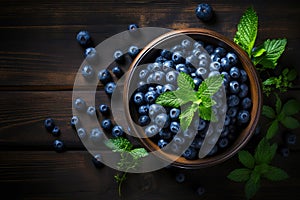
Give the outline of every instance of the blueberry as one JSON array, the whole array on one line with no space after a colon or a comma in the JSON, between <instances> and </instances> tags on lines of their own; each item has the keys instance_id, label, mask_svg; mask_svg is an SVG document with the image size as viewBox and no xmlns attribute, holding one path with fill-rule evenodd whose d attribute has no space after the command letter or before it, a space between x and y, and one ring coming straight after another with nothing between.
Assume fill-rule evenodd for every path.
<instances>
[{"instance_id":1,"label":"blueberry","mask_svg":"<svg viewBox=\"0 0 300 200\"><path fill-rule=\"evenodd\" d=\"M229 72L230 76L235 79L238 79L240 76L240 72L239 68L235 67L232 67Z\"/></svg>"},{"instance_id":2,"label":"blueberry","mask_svg":"<svg viewBox=\"0 0 300 200\"><path fill-rule=\"evenodd\" d=\"M201 118L199 118L199 122L197 127L196 127L198 131L201 131L205 129L207 125L206 121Z\"/></svg>"},{"instance_id":3,"label":"blueberry","mask_svg":"<svg viewBox=\"0 0 300 200\"><path fill-rule=\"evenodd\" d=\"M177 136L176 134L173 138L173 140L176 144L181 145L185 143L185 139L181 136L180 137L178 133Z\"/></svg>"},{"instance_id":4,"label":"blueberry","mask_svg":"<svg viewBox=\"0 0 300 200\"><path fill-rule=\"evenodd\" d=\"M288 147L281 147L279 150L280 154L284 157L288 157L290 152Z\"/></svg>"},{"instance_id":5,"label":"blueberry","mask_svg":"<svg viewBox=\"0 0 300 200\"><path fill-rule=\"evenodd\" d=\"M214 53L218 54L222 57L224 57L226 54L226 50L224 48L220 47L216 47L214 51Z\"/></svg>"},{"instance_id":6,"label":"blueberry","mask_svg":"<svg viewBox=\"0 0 300 200\"><path fill-rule=\"evenodd\" d=\"M141 115L138 120L138 124L142 126L145 126L149 124L150 122L150 118L146 115Z\"/></svg>"},{"instance_id":7,"label":"blueberry","mask_svg":"<svg viewBox=\"0 0 300 200\"><path fill-rule=\"evenodd\" d=\"M205 50L206 50L208 54L212 54L214 50L214 47L211 45L207 45L205 46Z\"/></svg>"},{"instance_id":8,"label":"blueberry","mask_svg":"<svg viewBox=\"0 0 300 200\"><path fill-rule=\"evenodd\" d=\"M203 139L202 138L198 138L198 137L194 139L191 145L191 147L195 148L196 149L200 149L201 148L203 143Z\"/></svg>"},{"instance_id":9,"label":"blueberry","mask_svg":"<svg viewBox=\"0 0 300 200\"><path fill-rule=\"evenodd\" d=\"M173 70L168 72L167 72L166 76L166 80L167 82L172 84L175 83L176 83L178 72L177 72Z\"/></svg>"},{"instance_id":10,"label":"blueberry","mask_svg":"<svg viewBox=\"0 0 300 200\"><path fill-rule=\"evenodd\" d=\"M169 140L171 138L172 134L170 131L163 129L162 128L159 132L160 139L161 138L165 140Z\"/></svg>"},{"instance_id":11,"label":"blueberry","mask_svg":"<svg viewBox=\"0 0 300 200\"><path fill-rule=\"evenodd\" d=\"M243 84L240 85L240 91L238 95L240 98L243 98L247 96L248 94L249 89L247 85L243 83Z\"/></svg>"},{"instance_id":12,"label":"blueberry","mask_svg":"<svg viewBox=\"0 0 300 200\"><path fill-rule=\"evenodd\" d=\"M145 128L145 133L148 137L152 137L158 133L159 131L159 127L157 125L153 124L148 126Z\"/></svg>"},{"instance_id":13,"label":"blueberry","mask_svg":"<svg viewBox=\"0 0 300 200\"><path fill-rule=\"evenodd\" d=\"M92 161L93 163L96 168L100 168L104 167L102 156L99 154L95 154L97 155L93 156Z\"/></svg>"},{"instance_id":14,"label":"blueberry","mask_svg":"<svg viewBox=\"0 0 300 200\"><path fill-rule=\"evenodd\" d=\"M202 196L205 192L205 188L201 186L199 186L196 191L196 193L199 195L197 196Z\"/></svg>"},{"instance_id":15,"label":"blueberry","mask_svg":"<svg viewBox=\"0 0 300 200\"><path fill-rule=\"evenodd\" d=\"M90 116L95 116L96 112L96 108L93 106L89 106L87 109L87 114Z\"/></svg>"},{"instance_id":16,"label":"blueberry","mask_svg":"<svg viewBox=\"0 0 300 200\"><path fill-rule=\"evenodd\" d=\"M220 55L216 53L212 53L211 56L211 61L214 62L220 62L221 60L221 59Z\"/></svg>"},{"instance_id":17,"label":"blueberry","mask_svg":"<svg viewBox=\"0 0 300 200\"><path fill-rule=\"evenodd\" d=\"M101 104L99 107L99 110L101 114L105 116L109 115L110 111L109 106L105 104Z\"/></svg>"},{"instance_id":18,"label":"blueberry","mask_svg":"<svg viewBox=\"0 0 300 200\"><path fill-rule=\"evenodd\" d=\"M141 79L145 79L149 73L150 72L146 69L142 69L139 73L139 78Z\"/></svg>"},{"instance_id":19,"label":"blueberry","mask_svg":"<svg viewBox=\"0 0 300 200\"><path fill-rule=\"evenodd\" d=\"M134 103L137 105L142 105L144 102L144 94L141 92L139 92L135 94L133 98Z\"/></svg>"},{"instance_id":20,"label":"blueberry","mask_svg":"<svg viewBox=\"0 0 300 200\"><path fill-rule=\"evenodd\" d=\"M63 142L60 140L56 140L53 142L53 146L56 152L60 152L64 151L65 147Z\"/></svg>"},{"instance_id":21,"label":"blueberry","mask_svg":"<svg viewBox=\"0 0 300 200\"><path fill-rule=\"evenodd\" d=\"M235 117L237 115L237 111L238 111L237 107L230 107L227 112L227 115L230 117Z\"/></svg>"},{"instance_id":22,"label":"blueberry","mask_svg":"<svg viewBox=\"0 0 300 200\"><path fill-rule=\"evenodd\" d=\"M220 69L220 63L218 62L212 62L210 65L210 70L213 71L219 71Z\"/></svg>"},{"instance_id":23,"label":"blueberry","mask_svg":"<svg viewBox=\"0 0 300 200\"><path fill-rule=\"evenodd\" d=\"M171 122L170 127L170 131L176 134L179 132L180 132L180 124L177 122Z\"/></svg>"},{"instance_id":24,"label":"blueberry","mask_svg":"<svg viewBox=\"0 0 300 200\"><path fill-rule=\"evenodd\" d=\"M184 39L183 41L182 39L181 46L185 49L190 49L192 46L192 44L190 40L186 39Z\"/></svg>"},{"instance_id":25,"label":"blueberry","mask_svg":"<svg viewBox=\"0 0 300 200\"><path fill-rule=\"evenodd\" d=\"M247 109L251 108L252 104L252 102L250 98L248 97L247 97L243 99L241 104L242 106L242 108L247 110Z\"/></svg>"},{"instance_id":26,"label":"blueberry","mask_svg":"<svg viewBox=\"0 0 300 200\"><path fill-rule=\"evenodd\" d=\"M122 77L124 73L120 67L119 66L115 66L112 70L113 74L118 78L121 78Z\"/></svg>"},{"instance_id":27,"label":"blueberry","mask_svg":"<svg viewBox=\"0 0 300 200\"><path fill-rule=\"evenodd\" d=\"M221 138L220 139L218 142L218 146L221 148L224 148L228 146L229 142L229 140L225 137Z\"/></svg>"},{"instance_id":28,"label":"blueberry","mask_svg":"<svg viewBox=\"0 0 300 200\"><path fill-rule=\"evenodd\" d=\"M243 124L247 123L248 121L249 123L250 117L250 113L248 111L244 110L243 110L239 112L238 115L238 121Z\"/></svg>"},{"instance_id":29,"label":"blueberry","mask_svg":"<svg viewBox=\"0 0 300 200\"><path fill-rule=\"evenodd\" d=\"M243 83L247 81L248 80L248 76L245 70L241 69L240 72L240 81Z\"/></svg>"},{"instance_id":30,"label":"blueberry","mask_svg":"<svg viewBox=\"0 0 300 200\"><path fill-rule=\"evenodd\" d=\"M84 128L80 128L77 130L77 134L80 139L85 139L87 135L85 129Z\"/></svg>"},{"instance_id":31,"label":"blueberry","mask_svg":"<svg viewBox=\"0 0 300 200\"><path fill-rule=\"evenodd\" d=\"M102 142L103 136L104 138L104 133L97 128L93 128L95 129L92 129L90 133L90 137L91 141L95 144L98 144L101 140Z\"/></svg>"},{"instance_id":32,"label":"blueberry","mask_svg":"<svg viewBox=\"0 0 300 200\"><path fill-rule=\"evenodd\" d=\"M235 94L239 92L240 88L240 86L238 82L236 81L231 81L229 84L229 89L232 94Z\"/></svg>"},{"instance_id":33,"label":"blueberry","mask_svg":"<svg viewBox=\"0 0 300 200\"><path fill-rule=\"evenodd\" d=\"M52 132L52 131L55 126L54 120L51 118L47 118L44 122L44 127L45 127L47 131Z\"/></svg>"},{"instance_id":34,"label":"blueberry","mask_svg":"<svg viewBox=\"0 0 300 200\"><path fill-rule=\"evenodd\" d=\"M156 116L154 121L156 125L160 128L167 128L169 126L170 122L169 116L167 115L168 114L163 113L159 114Z\"/></svg>"},{"instance_id":35,"label":"blueberry","mask_svg":"<svg viewBox=\"0 0 300 200\"><path fill-rule=\"evenodd\" d=\"M220 136L221 138L226 137L229 135L229 128L227 127L225 127L222 131Z\"/></svg>"},{"instance_id":36,"label":"blueberry","mask_svg":"<svg viewBox=\"0 0 300 200\"><path fill-rule=\"evenodd\" d=\"M231 66L237 64L238 58L236 54L231 52L230 52L226 54L226 58L228 59Z\"/></svg>"},{"instance_id":37,"label":"blueberry","mask_svg":"<svg viewBox=\"0 0 300 200\"><path fill-rule=\"evenodd\" d=\"M169 91L174 91L176 89L174 85L170 84L165 84L163 87L163 93Z\"/></svg>"},{"instance_id":38,"label":"blueberry","mask_svg":"<svg viewBox=\"0 0 300 200\"><path fill-rule=\"evenodd\" d=\"M55 136L59 136L60 134L60 128L58 126L54 126L53 131L52 129L52 134Z\"/></svg>"},{"instance_id":39,"label":"blueberry","mask_svg":"<svg viewBox=\"0 0 300 200\"><path fill-rule=\"evenodd\" d=\"M149 105L141 105L138 110L138 113L141 115L147 115L149 110Z\"/></svg>"},{"instance_id":40,"label":"blueberry","mask_svg":"<svg viewBox=\"0 0 300 200\"><path fill-rule=\"evenodd\" d=\"M175 64L182 63L184 62L184 58L181 52L177 51L175 52L174 52L172 56L172 60Z\"/></svg>"},{"instance_id":41,"label":"blueberry","mask_svg":"<svg viewBox=\"0 0 300 200\"><path fill-rule=\"evenodd\" d=\"M208 60L202 59L199 61L199 67L206 68L208 68L209 64Z\"/></svg>"},{"instance_id":42,"label":"blueberry","mask_svg":"<svg viewBox=\"0 0 300 200\"><path fill-rule=\"evenodd\" d=\"M118 63L120 63L120 64L124 62L125 59L124 56L123 52L120 50L116 50L113 55L114 60Z\"/></svg>"},{"instance_id":43,"label":"blueberry","mask_svg":"<svg viewBox=\"0 0 300 200\"><path fill-rule=\"evenodd\" d=\"M197 68L196 72L195 72L197 77L199 78L203 78L207 73L207 69L203 67L198 67L200 68Z\"/></svg>"},{"instance_id":44,"label":"blueberry","mask_svg":"<svg viewBox=\"0 0 300 200\"><path fill-rule=\"evenodd\" d=\"M181 183L183 183L185 180L185 175L183 173L179 173L177 174L176 174L175 178L176 182Z\"/></svg>"},{"instance_id":45,"label":"blueberry","mask_svg":"<svg viewBox=\"0 0 300 200\"><path fill-rule=\"evenodd\" d=\"M98 61L98 54L95 48L89 47L91 48L87 48L85 51L84 55L87 62L91 64L96 64Z\"/></svg>"},{"instance_id":46,"label":"blueberry","mask_svg":"<svg viewBox=\"0 0 300 200\"><path fill-rule=\"evenodd\" d=\"M165 80L165 73L161 71L157 71L153 73L153 77L152 77L154 82L157 83L163 83Z\"/></svg>"},{"instance_id":47,"label":"blueberry","mask_svg":"<svg viewBox=\"0 0 300 200\"><path fill-rule=\"evenodd\" d=\"M112 132L112 136L115 137L120 137L124 135L124 132L122 127L118 125L117 125L113 127Z\"/></svg>"},{"instance_id":48,"label":"blueberry","mask_svg":"<svg viewBox=\"0 0 300 200\"><path fill-rule=\"evenodd\" d=\"M172 120L176 120L179 119L180 111L180 110L176 108L172 108L169 113L169 115Z\"/></svg>"},{"instance_id":49,"label":"blueberry","mask_svg":"<svg viewBox=\"0 0 300 200\"><path fill-rule=\"evenodd\" d=\"M106 131L110 131L112 128L112 121L109 119L103 119L101 122L101 127Z\"/></svg>"},{"instance_id":50,"label":"blueberry","mask_svg":"<svg viewBox=\"0 0 300 200\"><path fill-rule=\"evenodd\" d=\"M161 94L163 93L163 86L159 85L158 84L155 88L156 93L160 95Z\"/></svg>"},{"instance_id":51,"label":"blueberry","mask_svg":"<svg viewBox=\"0 0 300 200\"><path fill-rule=\"evenodd\" d=\"M200 49L195 48L192 52L192 56L196 57L198 60L201 53L202 53Z\"/></svg>"},{"instance_id":52,"label":"blueberry","mask_svg":"<svg viewBox=\"0 0 300 200\"><path fill-rule=\"evenodd\" d=\"M162 66L162 70L165 72L167 72L171 69L174 68L174 62L170 60L166 60L168 61L163 62Z\"/></svg>"},{"instance_id":53,"label":"blueberry","mask_svg":"<svg viewBox=\"0 0 300 200\"><path fill-rule=\"evenodd\" d=\"M112 92L113 94L115 87L116 89L116 84L114 82L110 82L106 84L105 87L105 91L107 95L112 95Z\"/></svg>"},{"instance_id":54,"label":"blueberry","mask_svg":"<svg viewBox=\"0 0 300 200\"><path fill-rule=\"evenodd\" d=\"M76 98L78 99L75 99L74 104L74 106L76 110L81 111L85 110L86 106L86 104L84 100L80 98Z\"/></svg>"},{"instance_id":55,"label":"blueberry","mask_svg":"<svg viewBox=\"0 0 300 200\"><path fill-rule=\"evenodd\" d=\"M209 4L203 3L201 4L200 4L196 7L195 11L197 18L205 22L206 22L212 19L213 15L213 11L212 7Z\"/></svg>"},{"instance_id":56,"label":"blueberry","mask_svg":"<svg viewBox=\"0 0 300 200\"><path fill-rule=\"evenodd\" d=\"M230 66L230 62L228 58L227 57L223 57L220 62L221 69L222 68L224 71L228 71L229 70L231 65Z\"/></svg>"},{"instance_id":57,"label":"blueberry","mask_svg":"<svg viewBox=\"0 0 300 200\"><path fill-rule=\"evenodd\" d=\"M128 30L131 32L136 32L138 30L139 26L136 24L131 24L128 26Z\"/></svg>"},{"instance_id":58,"label":"blueberry","mask_svg":"<svg viewBox=\"0 0 300 200\"><path fill-rule=\"evenodd\" d=\"M288 133L286 134L285 135L285 139L284 137L286 144L291 145L295 145L296 143L296 134Z\"/></svg>"},{"instance_id":59,"label":"blueberry","mask_svg":"<svg viewBox=\"0 0 300 200\"><path fill-rule=\"evenodd\" d=\"M70 123L73 128L77 127L75 126L79 124L79 118L77 116L73 116L71 119Z\"/></svg>"},{"instance_id":60,"label":"blueberry","mask_svg":"<svg viewBox=\"0 0 300 200\"><path fill-rule=\"evenodd\" d=\"M98 74L98 78L101 82L103 84L107 84L107 83L112 81L112 77L110 73L107 69L105 69L101 70Z\"/></svg>"},{"instance_id":61,"label":"blueberry","mask_svg":"<svg viewBox=\"0 0 300 200\"><path fill-rule=\"evenodd\" d=\"M152 118L157 117L155 116L161 113L163 113L164 109L163 106L162 106L158 104L153 104L149 106L149 114L150 118Z\"/></svg>"},{"instance_id":62,"label":"blueberry","mask_svg":"<svg viewBox=\"0 0 300 200\"><path fill-rule=\"evenodd\" d=\"M186 159L189 160L191 160L196 159L197 153L196 149L192 148L194 147L188 147L190 148L186 149L182 156Z\"/></svg>"},{"instance_id":63,"label":"blueberry","mask_svg":"<svg viewBox=\"0 0 300 200\"><path fill-rule=\"evenodd\" d=\"M175 68L178 72L182 72L188 74L189 72L189 70L185 64L181 63L179 65L178 63L175 67Z\"/></svg>"},{"instance_id":64,"label":"blueberry","mask_svg":"<svg viewBox=\"0 0 300 200\"><path fill-rule=\"evenodd\" d=\"M145 101L150 104L153 104L155 101L157 97L157 93L154 91L150 91L146 93L145 96Z\"/></svg>"},{"instance_id":65,"label":"blueberry","mask_svg":"<svg viewBox=\"0 0 300 200\"><path fill-rule=\"evenodd\" d=\"M200 49L204 47L204 43L201 41L196 41L193 45L194 49Z\"/></svg>"},{"instance_id":66,"label":"blueberry","mask_svg":"<svg viewBox=\"0 0 300 200\"><path fill-rule=\"evenodd\" d=\"M229 74L225 71L224 71L220 74L224 76L223 80L223 84L226 86L230 84L229 83L231 80L231 78Z\"/></svg>"},{"instance_id":67,"label":"blueberry","mask_svg":"<svg viewBox=\"0 0 300 200\"><path fill-rule=\"evenodd\" d=\"M76 37L77 42L81 45L84 46L86 46L90 44L91 42L91 37L88 31L83 31L85 30L78 32L77 36Z\"/></svg>"},{"instance_id":68,"label":"blueberry","mask_svg":"<svg viewBox=\"0 0 300 200\"><path fill-rule=\"evenodd\" d=\"M218 147L219 146L215 145L208 154L208 156L210 156L215 155L218 151Z\"/></svg>"},{"instance_id":69,"label":"blueberry","mask_svg":"<svg viewBox=\"0 0 300 200\"><path fill-rule=\"evenodd\" d=\"M169 60L172 58L172 54L169 50L163 49L160 54L161 56Z\"/></svg>"},{"instance_id":70,"label":"blueberry","mask_svg":"<svg viewBox=\"0 0 300 200\"><path fill-rule=\"evenodd\" d=\"M197 90L198 88L202 82L203 81L199 78L193 78L193 81L195 85L195 89Z\"/></svg>"},{"instance_id":71,"label":"blueberry","mask_svg":"<svg viewBox=\"0 0 300 200\"><path fill-rule=\"evenodd\" d=\"M86 65L82 68L81 72L82 76L87 79L91 79L94 75L94 68L93 70L92 66L88 65Z\"/></svg>"},{"instance_id":72,"label":"blueberry","mask_svg":"<svg viewBox=\"0 0 300 200\"><path fill-rule=\"evenodd\" d=\"M167 59L162 56L160 56L156 58L155 61L155 62L160 63L164 63Z\"/></svg>"},{"instance_id":73,"label":"blueberry","mask_svg":"<svg viewBox=\"0 0 300 200\"><path fill-rule=\"evenodd\" d=\"M240 101L239 97L235 95L230 95L228 99L228 106L230 107L234 107L238 105L239 105Z\"/></svg>"},{"instance_id":74,"label":"blueberry","mask_svg":"<svg viewBox=\"0 0 300 200\"><path fill-rule=\"evenodd\" d=\"M163 148L166 146L167 146L168 142L167 143L164 139L160 139L157 144L158 144L158 147L162 149Z\"/></svg>"},{"instance_id":75,"label":"blueberry","mask_svg":"<svg viewBox=\"0 0 300 200\"><path fill-rule=\"evenodd\" d=\"M140 51L138 47L136 46L130 46L128 50L128 53L131 58L135 58L138 54Z\"/></svg>"}]
</instances>

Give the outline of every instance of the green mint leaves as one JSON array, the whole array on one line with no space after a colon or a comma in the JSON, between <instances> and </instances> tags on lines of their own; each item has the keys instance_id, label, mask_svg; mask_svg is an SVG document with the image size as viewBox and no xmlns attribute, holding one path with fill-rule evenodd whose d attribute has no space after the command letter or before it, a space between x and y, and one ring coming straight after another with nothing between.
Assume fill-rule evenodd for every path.
<instances>
[{"instance_id":1,"label":"green mint leaves","mask_svg":"<svg viewBox=\"0 0 300 200\"><path fill-rule=\"evenodd\" d=\"M165 106L174 107L179 108L177 107L182 107L182 111L180 115L180 124L182 129L185 130L188 128L191 123L196 112L197 112L202 119L207 120L215 121L215 117L212 111L212 106L217 103L213 100L212 101L212 96L219 90L223 82L223 77L220 75L213 76L208 78L203 81L199 87L198 91L194 91L195 85L192 78L188 75L181 72L178 76L177 80L178 88L176 91L172 91L166 92L162 94L157 98L156 103Z\"/></svg>"},{"instance_id":2,"label":"green mint leaves","mask_svg":"<svg viewBox=\"0 0 300 200\"><path fill-rule=\"evenodd\" d=\"M108 147L114 152L119 152L121 157L119 163L118 161L118 166L119 170L123 170L125 172L122 174L118 174L114 176L115 179L118 184L118 188L119 196L121 196L121 187L122 183L126 180L127 171L130 169L133 169L137 167L139 162L141 158L148 156L148 152L143 148L133 148L133 146L129 140L125 138L119 137L115 138L113 138L106 141L105 144Z\"/></svg>"},{"instance_id":3,"label":"green mint leaves","mask_svg":"<svg viewBox=\"0 0 300 200\"><path fill-rule=\"evenodd\" d=\"M238 154L239 160L245 167L233 170L227 177L229 179L236 182L246 182L245 189L245 194L247 199L251 198L255 195L258 190L260 186L260 182L261 178L265 178L272 181L279 181L288 178L288 176L286 172L279 168L269 165L271 161L275 155L277 148L277 144L270 144L267 138L263 138L258 145L255 151L254 156L247 151L240 151Z\"/></svg>"},{"instance_id":4,"label":"green mint leaves","mask_svg":"<svg viewBox=\"0 0 300 200\"><path fill-rule=\"evenodd\" d=\"M279 123L280 123L284 126L289 129L295 129L299 127L300 127L300 123L297 119L292 116L296 114L300 111L300 103L296 100L292 99L288 101L282 106L282 103L277 94L276 96L276 100L275 111L272 107L264 105L263 107L262 114L263 115L268 118L272 120L270 125L267 131L266 138L269 139L273 138L274 136L277 132L279 127Z\"/></svg>"},{"instance_id":5,"label":"green mint leaves","mask_svg":"<svg viewBox=\"0 0 300 200\"><path fill-rule=\"evenodd\" d=\"M285 49L287 43L287 39L279 39L267 40L256 48L253 48L256 40L258 28L258 17L252 6L245 11L245 12L242 16L238 25L236 34L234 38L234 42L239 45L242 49L246 51L249 56L253 59L254 65L261 64L263 68L260 70L269 69L273 69L277 66L277 61Z\"/></svg>"},{"instance_id":6,"label":"green mint leaves","mask_svg":"<svg viewBox=\"0 0 300 200\"><path fill-rule=\"evenodd\" d=\"M258 26L258 17L257 17L256 13L252 7L251 7L247 9L241 18L239 23L237 27L237 31L235 36L234 38L234 42L240 46L250 55L256 39Z\"/></svg>"}]
</instances>

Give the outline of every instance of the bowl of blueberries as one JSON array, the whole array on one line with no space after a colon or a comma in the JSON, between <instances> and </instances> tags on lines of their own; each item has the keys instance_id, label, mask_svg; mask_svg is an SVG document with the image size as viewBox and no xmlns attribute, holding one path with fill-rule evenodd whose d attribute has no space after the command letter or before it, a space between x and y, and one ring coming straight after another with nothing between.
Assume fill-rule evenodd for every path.
<instances>
[{"instance_id":1,"label":"bowl of blueberries","mask_svg":"<svg viewBox=\"0 0 300 200\"><path fill-rule=\"evenodd\" d=\"M124 98L125 114L129 123L130 132L136 134L142 144L149 152L156 151L161 159L173 161L172 165L184 168L201 168L218 164L231 157L248 142L254 132L258 122L262 105L262 92L259 78L250 58L242 49L231 40L220 34L209 30L197 28L171 31L155 39L142 49L130 66L124 86ZM215 93L210 96L201 96L214 86L213 80L221 82L218 89L214 88ZM211 119L204 115L206 111L210 112ZM182 94L179 100L176 96L168 94ZM189 98L197 98L190 102ZM196 97L189 95L194 92ZM161 103L162 98L166 103ZM213 78L217 76L222 79Z\"/></svg>"}]
</instances>

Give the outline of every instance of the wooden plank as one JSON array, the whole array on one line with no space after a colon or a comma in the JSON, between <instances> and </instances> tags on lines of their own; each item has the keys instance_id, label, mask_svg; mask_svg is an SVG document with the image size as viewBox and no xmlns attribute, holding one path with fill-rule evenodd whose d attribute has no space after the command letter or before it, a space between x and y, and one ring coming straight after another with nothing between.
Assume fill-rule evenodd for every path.
<instances>
[{"instance_id":1,"label":"wooden plank","mask_svg":"<svg viewBox=\"0 0 300 200\"><path fill-rule=\"evenodd\" d=\"M217 22L210 24L205 24L196 19L194 12L197 3L189 1L182 2L176 1L163 2L146 0L139 2L134 1L116 2L105 1L89 2L64 2L56 1L52 2L42 1L38 3L2 1L0 11L1 46L0 51L0 90L37 89L35 90L72 89L75 75L83 59L81 49L74 39L78 30L85 29L89 30L93 36L96 44L113 35L125 30L129 23L136 22L142 27L148 26L163 27L174 29L190 27L200 27L214 30L232 38L234 34L239 19L245 9L253 4L259 16L260 21L258 37L258 43L268 38L286 37L289 41L287 49L281 60L282 65L297 68L300 64L297 54L299 47L299 34L297 18L293 18L289 16L297 16L299 12L297 2L291 1L283 4L279 1L272 1L271 6L266 2L257 3L248 1L236 3L232 0L218 3L211 3L217 14ZM299 79L295 84L299 86Z\"/></svg>"},{"instance_id":2,"label":"wooden plank","mask_svg":"<svg viewBox=\"0 0 300 200\"><path fill-rule=\"evenodd\" d=\"M2 196L12 199L82 199L86 198L91 199L118 199L117 192L117 185L114 181L113 177L117 172L107 166L101 169L96 169L91 162L91 156L86 152L70 152L59 154L53 152L25 151L16 151L12 152L0 151L0 189ZM206 188L206 192L203 198L208 199L232 199L236 200L244 198L243 185L229 181L226 177L231 170L241 166L235 157L220 165L208 168L196 170L170 169L163 169L153 172L141 174L129 174L127 179L122 188L123 194L123 199L143 199L147 200L172 199L196 199L198 198L194 191L197 186L202 185ZM298 171L300 164L298 158L300 152L292 152L290 157L287 159L277 156L273 164L280 167L287 171L290 177L288 180L277 182L262 181L262 188L254 199L268 199L281 200L285 198L291 198L299 194L299 175ZM181 184L175 182L175 173L181 172L186 174L186 181Z\"/></svg>"}]
</instances>

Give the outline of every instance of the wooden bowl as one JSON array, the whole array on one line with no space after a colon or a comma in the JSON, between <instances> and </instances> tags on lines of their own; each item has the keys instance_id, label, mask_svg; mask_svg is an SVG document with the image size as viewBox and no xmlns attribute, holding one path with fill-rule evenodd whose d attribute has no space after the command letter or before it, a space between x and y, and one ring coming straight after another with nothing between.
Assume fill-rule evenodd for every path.
<instances>
[{"instance_id":1,"label":"wooden bowl","mask_svg":"<svg viewBox=\"0 0 300 200\"><path fill-rule=\"evenodd\" d=\"M148 63L152 63L159 54L158 46L162 47L174 38L182 36L184 34L196 40L200 40L206 43L225 48L228 51L234 52L238 57L242 66L248 75L251 96L253 105L250 113L251 117L249 124L240 132L234 143L223 152L210 157L206 157L201 159L191 160L186 160L185 158L181 157L174 161L172 165L184 168L201 168L216 165L228 159L237 153L249 140L254 132L260 116L262 103L262 97L261 84L256 71L248 55L237 45L232 41L224 36L210 30L195 28L190 29L176 30L167 33L155 39L146 46L138 55L131 65L124 86L124 95L125 113L128 120L131 131L139 137L142 135L145 137L144 131L142 127L136 127L132 117L136 116L136 113L130 109L131 105L130 98L128 91L135 89L131 82L136 82L137 78L133 73L137 66ZM175 158L174 155L168 154L160 150L160 148L152 141L148 138L139 138L142 144L150 151L158 151L161 158L169 160Z\"/></svg>"}]
</instances>

